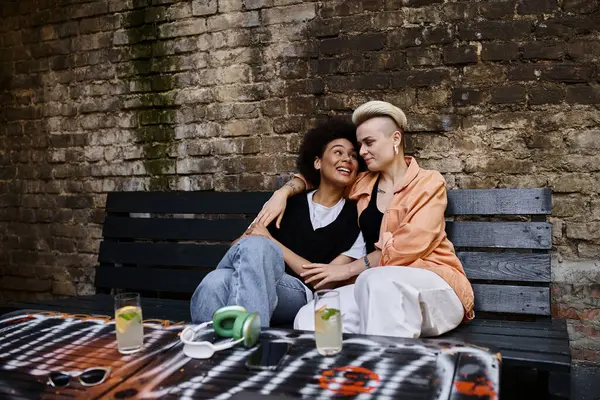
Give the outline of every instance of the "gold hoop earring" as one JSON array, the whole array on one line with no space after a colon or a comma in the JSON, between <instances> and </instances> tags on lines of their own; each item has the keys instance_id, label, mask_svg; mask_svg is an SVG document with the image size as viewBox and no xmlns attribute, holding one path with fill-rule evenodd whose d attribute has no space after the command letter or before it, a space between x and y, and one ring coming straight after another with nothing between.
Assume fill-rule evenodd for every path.
<instances>
[{"instance_id":1,"label":"gold hoop earring","mask_svg":"<svg viewBox=\"0 0 600 400\"><path fill-rule=\"evenodd\" d=\"M399 154L398 145L399 144L396 144L392 147L394 147L395 154L397 155Z\"/></svg>"}]
</instances>

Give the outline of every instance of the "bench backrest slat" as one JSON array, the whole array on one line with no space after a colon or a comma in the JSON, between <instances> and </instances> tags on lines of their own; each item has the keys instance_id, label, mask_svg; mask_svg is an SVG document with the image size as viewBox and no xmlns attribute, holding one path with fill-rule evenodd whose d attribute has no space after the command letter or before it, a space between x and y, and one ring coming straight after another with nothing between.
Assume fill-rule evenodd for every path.
<instances>
[{"instance_id":1,"label":"bench backrest slat","mask_svg":"<svg viewBox=\"0 0 600 400\"><path fill-rule=\"evenodd\" d=\"M546 188L539 188L535 189L472 189L448 190L448 205L446 211L446 215L458 216L459 215L550 215L552 207L551 190Z\"/></svg>"},{"instance_id":2,"label":"bench backrest slat","mask_svg":"<svg viewBox=\"0 0 600 400\"><path fill-rule=\"evenodd\" d=\"M130 238L160 240L203 240L230 241L236 239L248 226L250 221L246 219L218 219L212 220L175 218L171 219L161 218L135 218L110 216L105 219L103 230L103 237L125 239ZM456 247L506 248L521 249L551 249L551 224L544 222L476 222L458 221L447 223L446 231L450 239Z\"/></svg>"},{"instance_id":3,"label":"bench backrest slat","mask_svg":"<svg viewBox=\"0 0 600 400\"><path fill-rule=\"evenodd\" d=\"M207 192L109 192L107 200L107 211L99 257L100 265L96 273L96 286L101 289L115 288L191 294L204 275L216 266L229 247L229 242L242 234L269 196L269 192L245 192L229 193ZM477 311L513 314L549 315L550 256L547 252L552 246L552 226L542 218L551 213L551 191L547 189L448 190L447 225L446 229L475 291ZM482 216L488 220L472 220Z\"/></svg>"},{"instance_id":4,"label":"bench backrest slat","mask_svg":"<svg viewBox=\"0 0 600 400\"><path fill-rule=\"evenodd\" d=\"M162 268L120 267L101 265L97 267L96 280L96 285L100 287L107 287L139 291L161 291L175 293L193 293L197 285L214 267L207 268L183 270L175 270L171 268Z\"/></svg>"},{"instance_id":5,"label":"bench backrest slat","mask_svg":"<svg viewBox=\"0 0 600 400\"><path fill-rule=\"evenodd\" d=\"M270 198L271 192L221 192L198 191L200 192L113 192L108 195L106 206L106 211L110 213L162 213L167 214L171 213L182 214L244 214L257 213L265 202Z\"/></svg>"},{"instance_id":6,"label":"bench backrest slat","mask_svg":"<svg viewBox=\"0 0 600 400\"><path fill-rule=\"evenodd\" d=\"M239 237L249 225L251 221L244 219L225 219L217 220L172 218L132 218L108 216L104 223L103 234L105 238L128 239L176 240L201 240L230 241Z\"/></svg>"},{"instance_id":7,"label":"bench backrest slat","mask_svg":"<svg viewBox=\"0 0 600 400\"><path fill-rule=\"evenodd\" d=\"M474 280L508 281L549 283L551 276L551 254L522 253L508 252L495 253L481 252L467 252L459 251L457 254L469 279Z\"/></svg>"},{"instance_id":8,"label":"bench backrest slat","mask_svg":"<svg viewBox=\"0 0 600 400\"><path fill-rule=\"evenodd\" d=\"M106 264L154 265L159 266L184 267L212 267L216 266L231 246L224 244L168 243L138 242L119 242L105 241L101 243L99 255L99 261Z\"/></svg>"},{"instance_id":9,"label":"bench backrest slat","mask_svg":"<svg viewBox=\"0 0 600 400\"><path fill-rule=\"evenodd\" d=\"M228 249L230 245L220 244L175 243L141 242L121 242L103 241L100 246L99 261L103 263L141 265L150 265L178 267L209 267L217 265ZM456 252L467 274L471 279L484 280L511 281L522 281L546 283L550 282L550 265L551 259L550 254L516 253Z\"/></svg>"},{"instance_id":10,"label":"bench backrest slat","mask_svg":"<svg viewBox=\"0 0 600 400\"><path fill-rule=\"evenodd\" d=\"M476 299L475 306L475 311L499 312L525 314L544 315L550 315L549 291L549 287L537 287L498 285L472 284Z\"/></svg>"},{"instance_id":11,"label":"bench backrest slat","mask_svg":"<svg viewBox=\"0 0 600 400\"><path fill-rule=\"evenodd\" d=\"M446 222L446 231L450 239L455 247L466 247L528 249L551 249L552 245L552 241L551 224L546 222L485 222L455 221L457 222Z\"/></svg>"}]
</instances>

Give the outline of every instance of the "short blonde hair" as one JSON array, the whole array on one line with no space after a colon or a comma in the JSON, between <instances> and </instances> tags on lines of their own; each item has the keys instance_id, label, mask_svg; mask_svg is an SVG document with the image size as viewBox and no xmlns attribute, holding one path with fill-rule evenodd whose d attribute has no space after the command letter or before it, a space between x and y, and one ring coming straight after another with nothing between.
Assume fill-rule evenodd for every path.
<instances>
[{"instance_id":1,"label":"short blonde hair","mask_svg":"<svg viewBox=\"0 0 600 400\"><path fill-rule=\"evenodd\" d=\"M401 130L403 134L407 125L407 119L403 111L390 103L382 101L370 101L359 106L352 114L352 122L357 126L358 126L370 119L377 117L388 117L392 119Z\"/></svg>"}]
</instances>

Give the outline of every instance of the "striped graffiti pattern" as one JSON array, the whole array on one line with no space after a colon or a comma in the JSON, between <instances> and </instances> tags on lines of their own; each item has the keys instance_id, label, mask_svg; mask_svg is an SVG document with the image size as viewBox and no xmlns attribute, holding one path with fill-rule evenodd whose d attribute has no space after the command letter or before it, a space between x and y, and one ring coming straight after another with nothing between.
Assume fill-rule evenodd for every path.
<instances>
[{"instance_id":1,"label":"striped graffiti pattern","mask_svg":"<svg viewBox=\"0 0 600 400\"><path fill-rule=\"evenodd\" d=\"M172 326L169 322L151 321L144 324L144 348L138 353L130 355L121 355L117 349L114 321L109 316L72 315L59 313L45 312L43 313L22 314L3 318L0 322L0 398L18 399L45 398L92 398L110 389L128 377L132 371L138 369L160 354L164 353L178 341L176 333L182 329L181 325ZM76 379L72 379L68 387L59 389L47 385L49 375L53 372L63 372L75 375L86 369L95 367L111 367L111 373L107 381L96 387L85 387L77 383Z\"/></svg>"},{"instance_id":2,"label":"striped graffiti pattern","mask_svg":"<svg viewBox=\"0 0 600 400\"><path fill-rule=\"evenodd\" d=\"M254 349L247 349L242 346L215 354L210 360L190 359L183 354L181 346L175 348L166 356L151 364L140 373L111 392L110 398L121 398L123 393L136 394L139 398L156 399L219 399L242 398L250 392L257 392L263 395L277 395L310 399L350 398L365 399L377 398L428 399L462 399L471 397L470 387L456 385L457 365L461 367L458 376L465 383L478 383L481 388L479 399L497 399L499 358L485 350L447 342L410 340L352 335L345 337L343 351L334 356L324 357L317 352L313 335L309 333L300 334L289 330L270 329L262 333L262 340L289 342L293 345L291 351L276 371L249 371L244 364ZM198 334L197 340L218 341L211 330ZM457 362L460 355L462 363Z\"/></svg>"},{"instance_id":3,"label":"striped graffiti pattern","mask_svg":"<svg viewBox=\"0 0 600 400\"><path fill-rule=\"evenodd\" d=\"M117 350L114 321L110 317L53 313L17 314L0 320L0 398L15 399L45 398L120 399L126 398L159 399L243 399L249 392L309 399L351 398L362 399L380 398L425 399L498 399L500 357L488 350L448 341L406 339L344 335L343 351L334 356L324 357L317 352L313 334L281 329L268 329L262 333L261 340L288 342L292 344L290 352L276 371L249 371L244 364L253 350L239 346L218 353L208 360L190 359L184 355L178 337L184 325L163 321L144 321L144 349L132 355L121 355ZM48 374L58 371L76 374L90 367L111 367L111 376L103 384L92 387L81 386L74 378L68 387L59 390L47 385ZM198 333L197 340L221 341L210 328Z\"/></svg>"}]
</instances>

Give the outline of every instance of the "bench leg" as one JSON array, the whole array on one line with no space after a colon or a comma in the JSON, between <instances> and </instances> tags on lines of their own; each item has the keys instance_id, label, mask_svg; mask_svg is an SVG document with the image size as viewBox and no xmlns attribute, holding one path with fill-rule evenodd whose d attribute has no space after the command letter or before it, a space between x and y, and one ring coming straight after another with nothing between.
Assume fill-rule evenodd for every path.
<instances>
[{"instance_id":1,"label":"bench leg","mask_svg":"<svg viewBox=\"0 0 600 400\"><path fill-rule=\"evenodd\" d=\"M535 393L535 399L549 399L549 373L546 371L541 371L537 370L536 378Z\"/></svg>"},{"instance_id":2,"label":"bench leg","mask_svg":"<svg viewBox=\"0 0 600 400\"><path fill-rule=\"evenodd\" d=\"M540 394L543 393L539 398L554 400L568 400L570 397L570 374L566 373L562 373L539 371L538 370L537 377L538 384L536 385Z\"/></svg>"},{"instance_id":3,"label":"bench leg","mask_svg":"<svg viewBox=\"0 0 600 400\"><path fill-rule=\"evenodd\" d=\"M571 381L569 373L550 373L549 378L548 393L549 391L549 398L555 400L559 400L570 399L570 391Z\"/></svg>"},{"instance_id":4,"label":"bench leg","mask_svg":"<svg viewBox=\"0 0 600 400\"><path fill-rule=\"evenodd\" d=\"M501 379L501 389L500 398L508 400L546 400L550 398L548 393L549 373L530 368L518 367L512 368L503 368Z\"/></svg>"}]
</instances>

